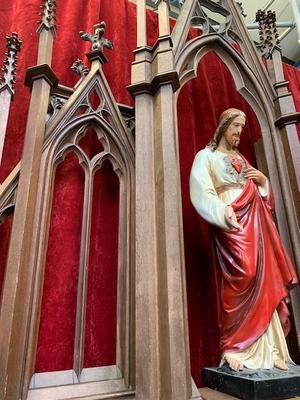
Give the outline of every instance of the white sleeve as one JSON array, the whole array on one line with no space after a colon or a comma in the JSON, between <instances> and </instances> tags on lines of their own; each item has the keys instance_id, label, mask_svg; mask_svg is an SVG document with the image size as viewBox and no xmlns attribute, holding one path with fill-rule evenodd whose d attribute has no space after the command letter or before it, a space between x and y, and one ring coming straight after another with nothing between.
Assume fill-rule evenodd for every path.
<instances>
[{"instance_id":1,"label":"white sleeve","mask_svg":"<svg viewBox=\"0 0 300 400\"><path fill-rule=\"evenodd\" d=\"M269 183L268 179L267 179L265 184L262 186L257 185L260 195L264 198L268 198L270 191L269 187Z\"/></svg>"},{"instance_id":2,"label":"white sleeve","mask_svg":"<svg viewBox=\"0 0 300 400\"><path fill-rule=\"evenodd\" d=\"M222 201L219 198L215 189L210 172L210 161L206 150L198 152L194 160L190 176L190 195L192 203L199 214L208 222L223 228L229 228L225 221L224 215L225 209L227 205Z\"/></svg>"}]
</instances>

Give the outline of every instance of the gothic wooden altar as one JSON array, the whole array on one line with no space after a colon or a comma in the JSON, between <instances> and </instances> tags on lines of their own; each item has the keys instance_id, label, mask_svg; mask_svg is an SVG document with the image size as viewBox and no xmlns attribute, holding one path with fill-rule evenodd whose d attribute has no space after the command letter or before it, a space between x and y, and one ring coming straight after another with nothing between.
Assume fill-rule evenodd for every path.
<instances>
[{"instance_id":1,"label":"gothic wooden altar","mask_svg":"<svg viewBox=\"0 0 300 400\"><path fill-rule=\"evenodd\" d=\"M213 53L219 57L230 72L236 89L256 114L262 137L255 144L255 153L258 166L269 176L276 200L276 218L281 237L300 271L299 214L300 157L296 125L300 120L283 74L280 49L277 42L274 15L258 13L262 39L258 50L250 39L243 21L240 6L232 0L185 0L171 31L169 1L157 1L158 37L153 47L147 44L146 0L137 0L137 39L129 90L134 98L134 108L117 103L103 71L110 50L117 51L105 34L105 22L94 21L94 32L80 32L81 38L89 42L90 48L86 55L91 67L77 59L71 68L79 77L74 87L63 86L51 67L56 28L56 0L48 0L43 2L40 25L37 63L27 69L25 84L32 90L22 158L0 186L0 223L12 224L5 266L0 313L0 400L85 399L189 400L201 398L191 374L188 318L178 131L178 99L185 84L196 77L198 65L207 54ZM40 346L41 336L49 334L49 344L58 326L43 325L45 309L60 302L46 303L49 246L55 238L52 215L56 209L58 223L70 211L62 198L56 199L56 181L58 174L63 183L71 170L60 168L64 163L78 169L74 179L81 188L81 194L77 199L79 224L70 225L70 240L78 243L78 253L74 260L77 280L64 286L73 291L73 325L64 331L69 336L73 350L65 370L37 371L36 364L52 356ZM95 254L105 241L112 243L110 256L115 258L115 267L105 284L112 287L115 325L105 318L95 329L89 311L103 287L91 284L88 274L106 258L97 258ZM0 119L0 163L6 133L10 104L14 91L15 61L22 44L18 34L14 33L7 39L7 55L0 95L2 112ZM104 366L86 362L86 353L93 360L93 352L87 344L105 324L110 324L114 345ZM300 292L294 289L291 300L296 346L300 344ZM216 25L207 15L205 9L219 13L225 22ZM63 254L66 237L62 237L59 258ZM95 223L100 214L103 229ZM74 271L69 269L70 282Z\"/></svg>"}]
</instances>

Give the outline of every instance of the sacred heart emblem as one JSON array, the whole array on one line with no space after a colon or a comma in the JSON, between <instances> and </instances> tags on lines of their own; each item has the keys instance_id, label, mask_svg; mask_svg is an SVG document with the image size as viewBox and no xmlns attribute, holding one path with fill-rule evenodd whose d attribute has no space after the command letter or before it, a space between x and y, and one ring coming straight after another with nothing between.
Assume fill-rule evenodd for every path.
<instances>
[{"instance_id":1,"label":"sacred heart emblem","mask_svg":"<svg viewBox=\"0 0 300 400\"><path fill-rule=\"evenodd\" d=\"M233 157L231 157L231 164L235 170L236 170L238 174L240 174L242 170L242 166L243 167L241 162L239 158Z\"/></svg>"}]
</instances>

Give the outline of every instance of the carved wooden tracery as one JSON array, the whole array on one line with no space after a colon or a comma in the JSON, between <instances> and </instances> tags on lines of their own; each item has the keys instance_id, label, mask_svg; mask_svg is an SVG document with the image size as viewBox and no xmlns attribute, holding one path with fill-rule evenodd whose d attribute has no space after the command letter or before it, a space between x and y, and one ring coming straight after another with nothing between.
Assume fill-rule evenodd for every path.
<instances>
[{"instance_id":1,"label":"carved wooden tracery","mask_svg":"<svg viewBox=\"0 0 300 400\"><path fill-rule=\"evenodd\" d=\"M46 252L53 189L56 167L71 152L76 154L85 176L84 199L80 253L76 321L76 326L73 369L79 382L83 367L85 311L86 307L88 263L92 206L93 176L106 160L110 162L119 179L119 228L118 271L116 364L118 368L113 373L111 369L98 370L98 378L102 376L101 380L111 378L113 383L109 391L113 391L112 386L116 385L118 391L127 391L131 384L130 377L133 371L132 358L133 314L133 253L134 249L133 234L134 157L132 136L128 131L106 85L103 81L103 77L94 65L92 71L79 85L72 96L65 103L61 110L56 110L55 114L49 119L41 162L40 188L38 195L38 213L36 217L38 228L33 241L37 243L36 259L37 277L36 282L37 288L33 305L33 315L39 314L41 299L43 274ZM80 146L80 141L86 133L88 129L92 129L104 149L90 160ZM38 322L33 316L30 333L31 339L35 342L38 335ZM31 389L29 395L30 400L41 395L45 396L46 389ZM29 374L34 362L34 352L28 356ZM89 373L85 370L84 379L88 395L90 390L87 382ZM91 95L97 96L97 108L92 104ZM95 380L94 371L89 380ZM66 394L73 389L68 386ZM56 388L49 389L53 394Z\"/></svg>"}]
</instances>

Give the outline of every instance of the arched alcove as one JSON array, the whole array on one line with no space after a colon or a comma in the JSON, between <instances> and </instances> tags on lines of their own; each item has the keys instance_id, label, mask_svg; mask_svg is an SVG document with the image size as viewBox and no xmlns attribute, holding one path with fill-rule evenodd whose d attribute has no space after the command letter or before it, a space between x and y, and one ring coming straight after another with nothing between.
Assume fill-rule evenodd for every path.
<instances>
[{"instance_id":1,"label":"arched alcove","mask_svg":"<svg viewBox=\"0 0 300 400\"><path fill-rule=\"evenodd\" d=\"M206 54L214 52L221 59L231 73L235 86L236 91L238 91L252 108L258 119L262 134L265 135L265 140L274 133L274 113L272 104L272 100L269 93L264 89L252 70L248 65L239 50L230 45L227 41L217 34L212 34L201 37L201 36L188 41L177 57L176 68L180 76L181 88L183 88L185 83L197 76L197 69L200 61Z\"/></svg>"},{"instance_id":2,"label":"arched alcove","mask_svg":"<svg viewBox=\"0 0 300 400\"><path fill-rule=\"evenodd\" d=\"M218 365L220 358L219 347L217 281L217 276L214 271L214 256L212 250L210 228L207 223L198 216L191 203L189 196L189 175L195 154L206 146L211 138L218 124L219 115L227 108L235 107L243 110L247 116L247 122L240 145L240 151L252 165L264 166L267 173L265 157L261 141L261 132L268 133L266 141L270 140L270 130L275 127L268 128L269 118L258 104L259 91L255 92L255 86L239 65L233 62L233 58L221 48L209 51L207 46L196 50L189 63L182 63L180 69L182 86L177 99L177 106L181 179L186 272L191 362L192 375L197 385L201 385L201 371L203 367ZM264 104L268 103L265 97Z\"/></svg>"},{"instance_id":3,"label":"arched alcove","mask_svg":"<svg viewBox=\"0 0 300 400\"><path fill-rule=\"evenodd\" d=\"M132 150L123 138L127 133L117 131L118 124L115 120L108 121L98 113L82 114L78 115L71 110L71 118L51 133L48 137L42 157L41 188L39 195L38 233L39 239L37 254L37 288L35 295L38 300L33 305L41 315L40 320L32 318L31 333L33 337L40 329L36 358L36 369L31 381L31 388L34 390L48 386L54 390L58 380L61 385L90 384L95 381L99 382L99 393L106 393L110 379L119 391L129 387L129 374L134 366L127 361L132 357L131 343L133 310L132 305L134 292L132 279L133 263L133 220L132 207L134 188L134 175ZM60 357L56 356L56 340L59 333L59 324L65 320L69 326L69 332L59 337L69 338L69 343L60 353ZM64 319L49 324L49 310L63 310L64 296L68 297L69 310L65 310ZM61 232L53 231L53 216L59 220L58 229L68 232L68 223L76 228L71 228L72 246ZM64 251L65 264L60 267L62 274L54 268L55 258ZM51 306L56 289L59 293L56 299L60 304ZM52 269L48 267L50 254ZM74 168L76 177L71 178ZM56 246L60 247L60 252L55 251ZM41 312L37 307L41 301ZM55 215L56 207L60 211ZM48 339L50 343L42 344ZM71 274L63 276L72 270Z\"/></svg>"},{"instance_id":4,"label":"arched alcove","mask_svg":"<svg viewBox=\"0 0 300 400\"><path fill-rule=\"evenodd\" d=\"M76 323L76 303L79 272L80 250L84 194L84 172L79 163L78 157L71 151L57 167L54 182L52 209L50 215L50 224L46 256L40 323L35 372L45 372L67 370L73 369L73 359Z\"/></svg>"},{"instance_id":5,"label":"arched alcove","mask_svg":"<svg viewBox=\"0 0 300 400\"><path fill-rule=\"evenodd\" d=\"M87 291L87 303L85 333L84 360L84 368L115 365L117 360L116 356L117 312L118 262L118 256L119 240L118 236L119 228L119 181L117 176L114 172L111 164L107 159L98 170L96 170L93 177L93 186L91 224L91 234L89 254L89 271Z\"/></svg>"}]
</instances>

